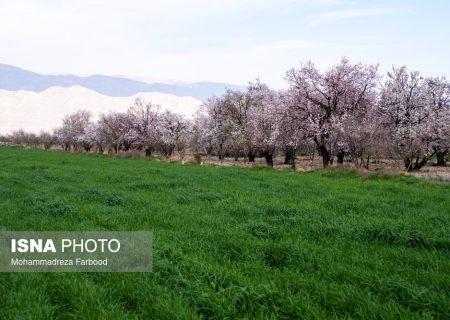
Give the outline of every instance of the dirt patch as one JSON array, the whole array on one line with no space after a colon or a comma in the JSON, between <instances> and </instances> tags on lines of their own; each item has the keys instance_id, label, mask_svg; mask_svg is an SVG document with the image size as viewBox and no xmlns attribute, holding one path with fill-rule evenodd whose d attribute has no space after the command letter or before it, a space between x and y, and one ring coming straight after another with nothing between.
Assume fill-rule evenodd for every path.
<instances>
[{"instance_id":1,"label":"dirt patch","mask_svg":"<svg viewBox=\"0 0 450 320\"><path fill-rule=\"evenodd\" d=\"M411 173L407 173L416 177L421 178L430 179L437 182L450 183L450 167L449 167L448 167L426 166L419 171Z\"/></svg>"}]
</instances>

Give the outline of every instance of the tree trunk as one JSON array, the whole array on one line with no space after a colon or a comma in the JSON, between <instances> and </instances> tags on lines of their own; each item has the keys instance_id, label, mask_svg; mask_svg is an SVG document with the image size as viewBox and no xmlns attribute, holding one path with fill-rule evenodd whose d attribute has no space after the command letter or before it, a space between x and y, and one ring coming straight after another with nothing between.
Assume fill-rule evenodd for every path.
<instances>
[{"instance_id":1,"label":"tree trunk","mask_svg":"<svg viewBox=\"0 0 450 320\"><path fill-rule=\"evenodd\" d=\"M409 158L408 156L404 158L404 162L405 168L407 171L411 171L412 163L411 158L410 160L410 156Z\"/></svg>"},{"instance_id":2,"label":"tree trunk","mask_svg":"<svg viewBox=\"0 0 450 320\"><path fill-rule=\"evenodd\" d=\"M273 167L273 154L269 153L264 153L264 155L266 162L267 166Z\"/></svg>"},{"instance_id":3,"label":"tree trunk","mask_svg":"<svg viewBox=\"0 0 450 320\"><path fill-rule=\"evenodd\" d=\"M345 151L341 150L339 150L337 154L337 163L339 164L343 164L345 155Z\"/></svg>"},{"instance_id":4,"label":"tree trunk","mask_svg":"<svg viewBox=\"0 0 450 320\"><path fill-rule=\"evenodd\" d=\"M291 164L295 156L295 149L293 147L289 146L285 148L285 157L284 164Z\"/></svg>"},{"instance_id":5,"label":"tree trunk","mask_svg":"<svg viewBox=\"0 0 450 320\"><path fill-rule=\"evenodd\" d=\"M287 147L285 151L285 157L284 164L288 164L293 168L295 168L295 148L291 147Z\"/></svg>"},{"instance_id":6,"label":"tree trunk","mask_svg":"<svg viewBox=\"0 0 450 320\"><path fill-rule=\"evenodd\" d=\"M437 162L436 165L439 166L445 166L446 164L446 158L448 151L449 150L443 150L437 147L435 147L434 150L436 153Z\"/></svg>"},{"instance_id":7,"label":"tree trunk","mask_svg":"<svg viewBox=\"0 0 450 320\"><path fill-rule=\"evenodd\" d=\"M364 164L365 169L367 169L368 171L370 164L370 153L368 153L367 156L367 161L365 165Z\"/></svg>"},{"instance_id":8,"label":"tree trunk","mask_svg":"<svg viewBox=\"0 0 450 320\"><path fill-rule=\"evenodd\" d=\"M315 154L315 148L312 148L312 152L309 153L309 158L312 164L314 162Z\"/></svg>"},{"instance_id":9,"label":"tree trunk","mask_svg":"<svg viewBox=\"0 0 450 320\"><path fill-rule=\"evenodd\" d=\"M248 151L248 156L249 162L255 162L255 153L250 151L249 153Z\"/></svg>"},{"instance_id":10,"label":"tree trunk","mask_svg":"<svg viewBox=\"0 0 450 320\"><path fill-rule=\"evenodd\" d=\"M322 157L323 167L326 168L327 168L330 163L331 160L330 153L325 145L321 144L318 149L319 149L319 152Z\"/></svg>"},{"instance_id":11,"label":"tree trunk","mask_svg":"<svg viewBox=\"0 0 450 320\"><path fill-rule=\"evenodd\" d=\"M151 157L152 155L152 148L150 147L151 148L146 148L145 151L145 157Z\"/></svg>"},{"instance_id":12,"label":"tree trunk","mask_svg":"<svg viewBox=\"0 0 450 320\"><path fill-rule=\"evenodd\" d=\"M408 172L421 170L420 169L424 166L425 166L432 156L434 156L435 153L434 152L428 156L423 156L421 159L419 155L417 155L415 162L414 164L412 160L408 155L404 160L405 168Z\"/></svg>"},{"instance_id":13,"label":"tree trunk","mask_svg":"<svg viewBox=\"0 0 450 320\"><path fill-rule=\"evenodd\" d=\"M424 157L420 161L416 161L416 163L413 169L415 171L417 171L421 169L428 161L428 159Z\"/></svg>"},{"instance_id":14,"label":"tree trunk","mask_svg":"<svg viewBox=\"0 0 450 320\"><path fill-rule=\"evenodd\" d=\"M220 161L224 160L223 146L224 145L220 144L218 150L218 157Z\"/></svg>"}]
</instances>

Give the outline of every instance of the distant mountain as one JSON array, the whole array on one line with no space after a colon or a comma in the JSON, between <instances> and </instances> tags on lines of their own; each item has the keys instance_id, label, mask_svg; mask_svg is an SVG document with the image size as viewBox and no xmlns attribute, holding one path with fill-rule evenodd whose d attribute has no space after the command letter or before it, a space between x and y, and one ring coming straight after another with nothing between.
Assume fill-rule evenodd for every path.
<instances>
[{"instance_id":1,"label":"distant mountain","mask_svg":"<svg viewBox=\"0 0 450 320\"><path fill-rule=\"evenodd\" d=\"M114 97L100 94L92 90L77 85L69 87L54 86L41 92L37 92L24 90L0 90L0 135L21 128L27 131L31 131L37 133L41 130L50 130L60 125L63 116L74 112L80 109L91 111L95 121L101 113L108 113L109 111L124 112L132 105L137 97L161 106L161 111L166 110L183 115L188 118L192 117L202 104L201 100L191 97L180 97L170 94L155 92L140 92L135 95L124 97Z\"/></svg>"},{"instance_id":2,"label":"distant mountain","mask_svg":"<svg viewBox=\"0 0 450 320\"><path fill-rule=\"evenodd\" d=\"M210 82L198 82L184 85L176 84L154 83L147 83L120 77L116 77L100 75L96 75L85 77L70 75L43 75L5 64L0 64L0 89L11 91L24 90L28 91L41 92L51 87L57 86L62 87L69 87L78 85L95 91L104 95L116 97L126 97L134 95L141 92L155 92L171 94L178 96L187 96L194 97L201 100L205 100L214 95L219 95L225 92L226 88L235 89L243 89L244 87L236 85Z\"/></svg>"}]
</instances>

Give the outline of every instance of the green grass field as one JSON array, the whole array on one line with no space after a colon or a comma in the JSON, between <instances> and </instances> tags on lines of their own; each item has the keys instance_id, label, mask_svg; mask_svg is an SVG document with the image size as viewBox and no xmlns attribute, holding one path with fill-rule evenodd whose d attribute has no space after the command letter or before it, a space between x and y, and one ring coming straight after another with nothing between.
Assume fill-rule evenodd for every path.
<instances>
[{"instance_id":1,"label":"green grass field","mask_svg":"<svg viewBox=\"0 0 450 320\"><path fill-rule=\"evenodd\" d=\"M354 172L337 170L300 173L259 168L239 168L173 164L154 160L113 158L102 156L0 147L0 230L69 230L80 231L103 230L152 230L154 239L153 273L0 273L0 319L211 319L259 318L280 319L316 318L379 319L450 318L450 185L433 184L410 177L400 177L385 179L358 177Z\"/></svg>"}]
</instances>

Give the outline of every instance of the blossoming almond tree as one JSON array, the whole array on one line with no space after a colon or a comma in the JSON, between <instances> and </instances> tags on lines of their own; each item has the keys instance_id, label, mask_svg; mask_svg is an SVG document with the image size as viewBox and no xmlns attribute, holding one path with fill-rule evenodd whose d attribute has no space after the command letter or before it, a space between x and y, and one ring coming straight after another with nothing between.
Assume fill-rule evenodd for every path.
<instances>
[{"instance_id":1,"label":"blossoming almond tree","mask_svg":"<svg viewBox=\"0 0 450 320\"><path fill-rule=\"evenodd\" d=\"M375 116L376 114L376 109L374 104L370 108L365 108L359 112L349 113L342 117L337 126L335 127L340 147L344 149L346 154L348 154L355 167L364 167L365 169L369 169L369 167L371 156L379 150L385 148L379 141L384 139L383 132L380 128ZM342 163L342 158L338 162Z\"/></svg>"},{"instance_id":2,"label":"blossoming almond tree","mask_svg":"<svg viewBox=\"0 0 450 320\"><path fill-rule=\"evenodd\" d=\"M427 96L427 102L431 109L431 113L429 121L430 125L430 129L434 137L432 145L434 151L436 155L437 165L440 166L445 166L450 147L450 84L445 77L440 77L438 78L430 78L426 79L426 84L427 88L426 92Z\"/></svg>"},{"instance_id":3,"label":"blossoming almond tree","mask_svg":"<svg viewBox=\"0 0 450 320\"><path fill-rule=\"evenodd\" d=\"M193 121L190 140L190 145L195 153L201 153L206 152L207 155L211 155L213 152L215 147L214 142L214 133L211 127L210 122L211 122L209 117L207 103L204 103L196 113Z\"/></svg>"},{"instance_id":4,"label":"blossoming almond tree","mask_svg":"<svg viewBox=\"0 0 450 320\"><path fill-rule=\"evenodd\" d=\"M75 150L80 146L78 138L85 133L86 130L91 123L91 119L92 115L89 111L85 110L80 110L72 114L66 115L63 119L63 123L61 127L55 129L54 133L58 141L63 147L66 151L70 149L71 145Z\"/></svg>"},{"instance_id":5,"label":"blossoming almond tree","mask_svg":"<svg viewBox=\"0 0 450 320\"><path fill-rule=\"evenodd\" d=\"M301 68L288 70L286 78L291 85L290 92L292 99L291 109L293 113L293 119L302 122L307 137L313 140L322 158L323 167L327 167L332 161L333 155L337 140L336 128L340 127L345 116L356 112L361 113L372 104L376 96L376 88L378 76L377 67L372 65L354 64L344 58L340 63L323 74L310 62L303 64ZM338 148L341 155L346 151L342 148Z\"/></svg>"},{"instance_id":6,"label":"blossoming almond tree","mask_svg":"<svg viewBox=\"0 0 450 320\"><path fill-rule=\"evenodd\" d=\"M127 121L130 127L130 131L129 133L132 138L133 144L136 147L145 151L145 156L148 157L152 155L153 150L157 147L160 138L160 134L158 131L158 121L160 106L144 101L143 99L137 98L135 101L134 105L129 108L127 114Z\"/></svg>"},{"instance_id":7,"label":"blossoming almond tree","mask_svg":"<svg viewBox=\"0 0 450 320\"><path fill-rule=\"evenodd\" d=\"M227 90L223 97L222 102L230 127L230 138L228 141L228 149L234 156L237 161L240 155L246 155L250 162L254 162L256 151L252 143L251 135L249 131L249 121L251 105L251 98L248 91L231 90Z\"/></svg>"},{"instance_id":8,"label":"blossoming almond tree","mask_svg":"<svg viewBox=\"0 0 450 320\"><path fill-rule=\"evenodd\" d=\"M223 97L212 97L205 103L205 107L207 115L208 120L205 134L211 133L210 135L212 139L211 142L215 151L216 151L219 158L219 160L223 160L226 154L230 140L232 129L232 124L228 115L226 108L224 108L224 101Z\"/></svg>"},{"instance_id":9,"label":"blossoming almond tree","mask_svg":"<svg viewBox=\"0 0 450 320\"><path fill-rule=\"evenodd\" d=\"M283 104L281 103L279 94L258 80L254 83L250 83L248 90L250 96L251 102L248 124L248 131L252 140L252 144L264 157L268 166L273 166L273 157L279 142L281 131L280 129Z\"/></svg>"},{"instance_id":10,"label":"blossoming almond tree","mask_svg":"<svg viewBox=\"0 0 450 320\"><path fill-rule=\"evenodd\" d=\"M388 73L388 79L382 88L380 104L378 109L382 123L388 133L394 148L402 158L407 171L413 171L421 169L438 151L445 153L448 147L449 108L449 101L448 84L444 78L438 79L429 78L425 79L416 71L409 73L405 67L399 67Z\"/></svg>"},{"instance_id":11,"label":"blossoming almond tree","mask_svg":"<svg viewBox=\"0 0 450 320\"><path fill-rule=\"evenodd\" d=\"M159 116L158 123L158 128L157 132L160 134L159 141L159 149L164 156L168 158L172 155L174 151L179 152L181 157L183 152L184 151L189 140L188 137L190 134L190 123L180 115L175 114L168 111L166 111Z\"/></svg>"},{"instance_id":12,"label":"blossoming almond tree","mask_svg":"<svg viewBox=\"0 0 450 320\"><path fill-rule=\"evenodd\" d=\"M104 143L105 147L112 148L116 154L122 149L127 150L131 147L132 143L130 136L130 128L127 113L111 112L109 113L100 115L100 118L97 124L99 132L98 133Z\"/></svg>"}]
</instances>

